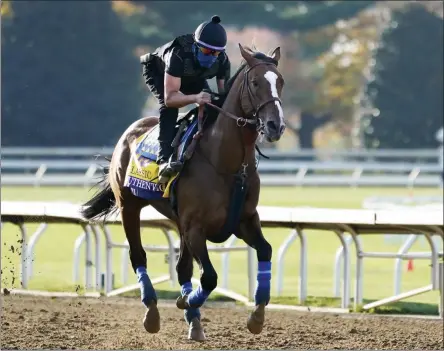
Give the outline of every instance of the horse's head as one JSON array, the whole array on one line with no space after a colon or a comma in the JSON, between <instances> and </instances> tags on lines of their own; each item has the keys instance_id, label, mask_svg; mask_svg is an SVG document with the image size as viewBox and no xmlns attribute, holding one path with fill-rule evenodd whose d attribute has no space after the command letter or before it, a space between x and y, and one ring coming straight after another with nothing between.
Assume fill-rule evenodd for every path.
<instances>
[{"instance_id":1,"label":"horse's head","mask_svg":"<svg viewBox=\"0 0 444 351\"><path fill-rule=\"evenodd\" d=\"M284 79L276 67L280 58L280 48L278 47L268 56L259 52L255 53L244 48L239 44L241 54L247 65L245 72L244 82L241 89L241 100L242 108L246 115L252 116L257 119L268 142L274 142L279 140L285 131L285 124L283 111L280 98L284 84Z\"/></svg>"}]
</instances>

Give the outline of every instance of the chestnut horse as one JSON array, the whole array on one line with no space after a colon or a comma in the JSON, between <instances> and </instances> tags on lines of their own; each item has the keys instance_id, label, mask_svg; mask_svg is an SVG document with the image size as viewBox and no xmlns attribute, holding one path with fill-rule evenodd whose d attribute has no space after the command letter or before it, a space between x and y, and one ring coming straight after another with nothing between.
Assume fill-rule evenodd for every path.
<instances>
[{"instance_id":1,"label":"chestnut horse","mask_svg":"<svg viewBox=\"0 0 444 351\"><path fill-rule=\"evenodd\" d=\"M227 84L227 94L222 107L210 104L209 108L219 112L213 122L204 125L192 157L186 161L176 181L174 191L177 202L176 210L167 198L148 200L135 196L123 183L131 155L135 154L137 138L158 124L158 117L148 117L135 121L122 135L113 152L108 171L102 181L106 186L85 204L81 214L88 219L96 219L115 211L120 211L124 229L130 248L130 261L140 284L142 302L147 308L143 323L148 333L157 333L160 329L160 317L157 305L157 297L146 269L146 254L142 246L140 231L140 214L143 207L150 205L177 224L180 237L180 252L176 268L181 289L181 293L176 302L177 307L184 310L185 318L189 326L189 339L204 341L205 337L200 320L200 308L217 285L217 274L210 260L206 242L221 243L234 234L257 251L258 267L255 307L247 320L247 327L251 333L257 334L262 331L265 317L265 307L270 301L270 288L272 248L263 235L257 210L260 188L260 181L255 162L255 147L258 136L263 135L270 142L279 141L285 129L285 125L280 96L285 82L277 68L280 57L280 47L276 48L269 56L245 47L239 46L240 52L244 60L241 66ZM201 269L200 285L193 290L191 280L193 273L193 257Z\"/></svg>"}]
</instances>

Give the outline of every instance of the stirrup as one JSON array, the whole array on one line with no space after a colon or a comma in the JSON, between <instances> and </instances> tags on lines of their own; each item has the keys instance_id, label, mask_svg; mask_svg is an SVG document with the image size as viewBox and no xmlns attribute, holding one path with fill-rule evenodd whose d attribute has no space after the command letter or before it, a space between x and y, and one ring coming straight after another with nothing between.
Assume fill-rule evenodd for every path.
<instances>
[{"instance_id":1,"label":"stirrup","mask_svg":"<svg viewBox=\"0 0 444 351\"><path fill-rule=\"evenodd\" d=\"M181 170L183 165L182 162L178 161L172 161L170 157L170 161L164 165L162 170L159 171L159 183L164 184L168 182L171 177L172 176L177 173Z\"/></svg>"}]
</instances>

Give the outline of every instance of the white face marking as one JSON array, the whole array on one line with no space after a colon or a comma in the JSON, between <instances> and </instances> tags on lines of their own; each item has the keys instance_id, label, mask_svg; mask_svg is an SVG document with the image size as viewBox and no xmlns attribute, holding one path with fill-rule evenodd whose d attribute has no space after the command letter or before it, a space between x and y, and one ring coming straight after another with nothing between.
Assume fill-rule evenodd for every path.
<instances>
[{"instance_id":1,"label":"white face marking","mask_svg":"<svg viewBox=\"0 0 444 351\"><path fill-rule=\"evenodd\" d=\"M277 90L276 83L278 77L277 74L271 71L267 71L264 75L265 79L270 83L272 97L279 97L278 94ZM277 107L279 112L279 116L281 120L281 123L284 124L284 116L282 108L279 102L275 100L275 104Z\"/></svg>"}]
</instances>

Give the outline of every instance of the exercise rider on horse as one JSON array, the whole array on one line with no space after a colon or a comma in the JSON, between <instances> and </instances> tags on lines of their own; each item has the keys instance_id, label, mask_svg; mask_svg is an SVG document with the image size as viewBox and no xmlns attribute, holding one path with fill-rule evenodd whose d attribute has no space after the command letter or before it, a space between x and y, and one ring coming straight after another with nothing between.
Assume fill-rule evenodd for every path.
<instances>
[{"instance_id":1,"label":"exercise rider on horse","mask_svg":"<svg viewBox=\"0 0 444 351\"><path fill-rule=\"evenodd\" d=\"M193 34L182 35L155 50L152 54L142 55L141 60L145 81L150 90L157 99L160 106L159 131L159 150L156 161L159 165L159 183L166 183L172 175L179 171L182 166L181 162L172 159L173 153L172 142L175 136L175 126L177 121L179 108L195 103L201 105L211 101L211 95L204 90L210 91L207 80L216 77L219 95L224 92L225 82L230 78L230 62L225 52L227 36L218 16L213 16L210 21L204 22L199 25Z\"/></svg>"}]
</instances>

